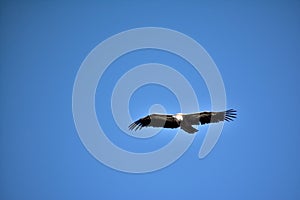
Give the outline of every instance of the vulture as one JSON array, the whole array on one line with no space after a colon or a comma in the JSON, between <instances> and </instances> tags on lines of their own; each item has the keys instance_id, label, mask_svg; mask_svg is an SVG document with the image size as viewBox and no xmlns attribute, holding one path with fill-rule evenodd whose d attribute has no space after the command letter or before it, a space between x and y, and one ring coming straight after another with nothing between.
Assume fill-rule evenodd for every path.
<instances>
[{"instance_id":1,"label":"vulture","mask_svg":"<svg viewBox=\"0 0 300 200\"><path fill-rule=\"evenodd\" d=\"M173 115L169 114L152 114L138 120L129 125L129 130L139 130L145 127L151 127L176 128L181 128L186 132L192 134L198 131L198 130L192 126L201 124L202 125L212 123L216 123L222 121L233 121L234 118L236 118L236 110L230 109L225 111L219 112L206 112L208 111L202 112L189 114L185 114L179 113Z\"/></svg>"}]
</instances>

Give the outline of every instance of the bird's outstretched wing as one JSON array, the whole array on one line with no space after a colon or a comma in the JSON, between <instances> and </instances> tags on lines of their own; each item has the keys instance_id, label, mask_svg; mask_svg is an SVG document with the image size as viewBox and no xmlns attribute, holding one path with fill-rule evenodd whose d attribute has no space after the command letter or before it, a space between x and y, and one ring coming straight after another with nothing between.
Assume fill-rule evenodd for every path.
<instances>
[{"instance_id":1,"label":"bird's outstretched wing","mask_svg":"<svg viewBox=\"0 0 300 200\"><path fill-rule=\"evenodd\" d=\"M129 130L140 130L141 128L150 126L155 127L164 127L167 121L173 120L171 115L157 114L151 114L134 122L130 125L129 126Z\"/></svg>"},{"instance_id":2,"label":"bird's outstretched wing","mask_svg":"<svg viewBox=\"0 0 300 200\"><path fill-rule=\"evenodd\" d=\"M184 120L188 121L191 125L195 125L202 124L200 125L211 123L216 123L222 121L232 121L235 117L236 119L236 110L232 109L229 110L221 112L203 112L191 114L184 115Z\"/></svg>"}]
</instances>

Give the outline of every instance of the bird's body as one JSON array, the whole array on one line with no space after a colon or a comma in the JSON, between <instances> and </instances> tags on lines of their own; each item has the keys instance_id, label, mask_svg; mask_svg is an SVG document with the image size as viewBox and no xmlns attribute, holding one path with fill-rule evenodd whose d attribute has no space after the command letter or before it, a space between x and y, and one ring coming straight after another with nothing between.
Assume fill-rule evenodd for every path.
<instances>
[{"instance_id":1,"label":"bird's body","mask_svg":"<svg viewBox=\"0 0 300 200\"><path fill-rule=\"evenodd\" d=\"M203 112L190 114L186 114L178 113L174 115L164 114L152 114L138 120L132 123L129 127L130 130L138 130L144 127L153 127L174 128L180 128L189 133L194 133L198 131L198 130L193 127L192 125L197 125L202 124L200 125L211 123L216 123L222 121L232 121L234 117L235 119L236 117L236 111L232 109L229 110L221 112Z\"/></svg>"}]
</instances>

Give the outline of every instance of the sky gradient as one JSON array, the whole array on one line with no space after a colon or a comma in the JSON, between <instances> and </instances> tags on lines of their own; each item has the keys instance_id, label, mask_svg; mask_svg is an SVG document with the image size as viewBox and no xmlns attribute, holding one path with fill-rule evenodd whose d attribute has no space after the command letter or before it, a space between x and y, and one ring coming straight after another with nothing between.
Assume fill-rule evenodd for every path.
<instances>
[{"instance_id":1,"label":"sky gradient","mask_svg":"<svg viewBox=\"0 0 300 200\"><path fill-rule=\"evenodd\" d=\"M1 1L0 12L0 90L1 94L0 149L0 199L20 200L39 199L167 199L300 199L300 131L298 123L300 95L299 73L300 59L300 1L177 1L173 2L163 1L140 2L136 1L90 1L63 2L55 1ZM98 44L114 34L130 29L149 26L169 28L184 33L202 45L214 61L222 76L227 94L227 107L238 110L238 118L233 122L224 124L222 135L212 152L205 158L200 161L198 154L208 126L201 127L189 149L178 160L168 167L151 173L141 174L133 174L116 171L102 164L89 153L81 142L74 124L72 112L72 94L74 81L81 64L86 57ZM175 136L176 131L165 130L153 137L145 139L139 139L123 134L114 121L110 107L110 95L117 80L127 71L138 65L152 62L165 64L177 70L189 80L199 100L200 110L211 110L210 97L204 81L188 62L173 54L161 51L148 49L129 53L116 60L108 69L99 83L95 96L97 116L103 129L111 134L107 135L115 144L129 151L146 152L155 150L163 146ZM129 108L132 118L136 119L147 114L153 104L162 104L168 113L180 112L179 104L174 95L166 88L152 84L139 88L131 97Z\"/></svg>"}]
</instances>

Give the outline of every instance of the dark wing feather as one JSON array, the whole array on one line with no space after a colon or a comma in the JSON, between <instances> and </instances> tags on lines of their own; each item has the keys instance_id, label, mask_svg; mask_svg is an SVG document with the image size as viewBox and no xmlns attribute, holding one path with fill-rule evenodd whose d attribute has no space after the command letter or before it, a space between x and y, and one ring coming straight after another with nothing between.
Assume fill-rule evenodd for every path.
<instances>
[{"instance_id":1,"label":"dark wing feather","mask_svg":"<svg viewBox=\"0 0 300 200\"><path fill-rule=\"evenodd\" d=\"M155 127L164 127L167 121L173 120L172 119L171 115L155 114L151 114L134 122L130 125L129 126L129 130L140 130L141 128L150 126Z\"/></svg>"},{"instance_id":2,"label":"dark wing feather","mask_svg":"<svg viewBox=\"0 0 300 200\"><path fill-rule=\"evenodd\" d=\"M236 119L236 110L232 109L229 110L221 112L203 112L192 114L184 115L184 117L190 124L194 125L198 125L200 122L201 126L202 124L215 123L222 121L232 121L235 117Z\"/></svg>"},{"instance_id":3,"label":"dark wing feather","mask_svg":"<svg viewBox=\"0 0 300 200\"><path fill-rule=\"evenodd\" d=\"M129 125L129 130L136 130L134 131L141 129L141 128L149 125L151 121L149 114L148 116L147 116L143 118L141 118L138 120Z\"/></svg>"}]
</instances>

